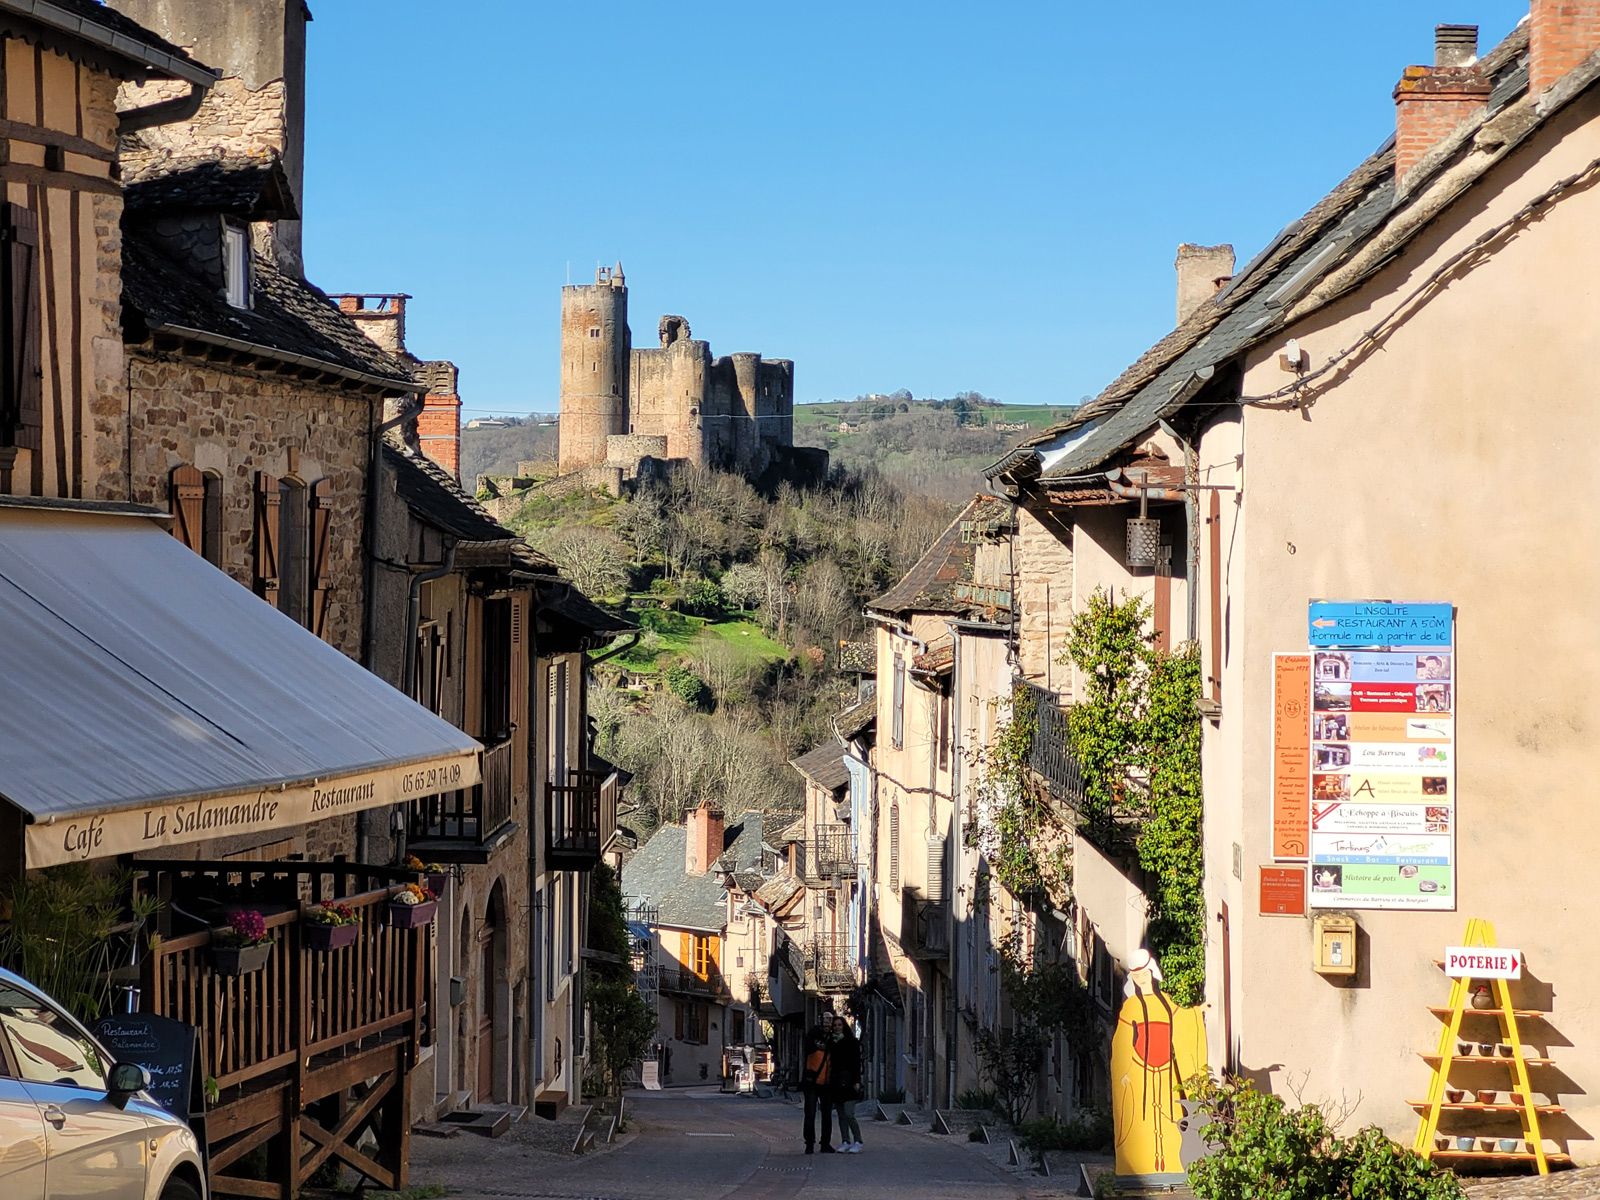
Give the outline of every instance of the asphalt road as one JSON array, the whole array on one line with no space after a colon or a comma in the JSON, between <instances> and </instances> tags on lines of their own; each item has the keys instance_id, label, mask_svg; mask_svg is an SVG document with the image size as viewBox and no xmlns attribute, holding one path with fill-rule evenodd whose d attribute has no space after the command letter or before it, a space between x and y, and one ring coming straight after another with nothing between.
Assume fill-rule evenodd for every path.
<instances>
[{"instance_id":1,"label":"asphalt road","mask_svg":"<svg viewBox=\"0 0 1600 1200\"><path fill-rule=\"evenodd\" d=\"M625 1143L576 1160L535 1150L514 1133L491 1143L462 1135L431 1147L414 1139L413 1184L443 1183L454 1200L672 1200L682 1197L712 1200L853 1200L1009 1200L1039 1193L1052 1182L1036 1175L1029 1181L1012 1176L960 1141L880 1122L863 1123L864 1149L858 1154L804 1155L799 1105L692 1090L629 1094L631 1128Z\"/></svg>"}]
</instances>

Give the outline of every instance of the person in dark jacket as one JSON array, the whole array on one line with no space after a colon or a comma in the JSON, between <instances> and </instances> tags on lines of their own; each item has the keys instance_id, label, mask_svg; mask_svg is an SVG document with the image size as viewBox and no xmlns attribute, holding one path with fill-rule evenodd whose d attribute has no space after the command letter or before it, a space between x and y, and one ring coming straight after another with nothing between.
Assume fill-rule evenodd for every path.
<instances>
[{"instance_id":1,"label":"person in dark jacket","mask_svg":"<svg viewBox=\"0 0 1600 1200\"><path fill-rule=\"evenodd\" d=\"M835 1153L832 1142L833 1107L828 1086L831 1073L831 1059L832 1045L830 1025L826 1018L809 1033L804 1044L801 1083L804 1099L804 1121L803 1134L806 1154L814 1154L816 1117L820 1099L822 1118L821 1148L823 1153Z\"/></svg>"},{"instance_id":2,"label":"person in dark jacket","mask_svg":"<svg viewBox=\"0 0 1600 1200\"><path fill-rule=\"evenodd\" d=\"M860 1045L844 1016L835 1014L833 1021L827 1091L830 1107L838 1111L841 1142L838 1152L859 1153L862 1147L860 1126L855 1117L856 1104L862 1097L862 1062Z\"/></svg>"}]
</instances>

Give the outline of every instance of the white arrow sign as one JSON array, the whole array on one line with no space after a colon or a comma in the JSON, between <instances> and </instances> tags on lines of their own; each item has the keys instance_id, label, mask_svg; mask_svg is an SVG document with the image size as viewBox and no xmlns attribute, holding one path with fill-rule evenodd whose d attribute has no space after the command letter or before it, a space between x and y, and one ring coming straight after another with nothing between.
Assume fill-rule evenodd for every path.
<instances>
[{"instance_id":1,"label":"white arrow sign","mask_svg":"<svg viewBox=\"0 0 1600 1200\"><path fill-rule=\"evenodd\" d=\"M1506 979L1514 980L1522 977L1523 953L1517 949L1493 947L1446 947L1444 968L1447 976L1455 978Z\"/></svg>"}]
</instances>

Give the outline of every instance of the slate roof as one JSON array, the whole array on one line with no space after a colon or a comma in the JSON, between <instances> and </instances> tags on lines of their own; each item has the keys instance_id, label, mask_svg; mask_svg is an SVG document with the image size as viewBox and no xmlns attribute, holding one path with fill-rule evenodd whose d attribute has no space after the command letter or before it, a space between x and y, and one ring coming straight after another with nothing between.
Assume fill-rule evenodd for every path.
<instances>
[{"instance_id":1,"label":"slate roof","mask_svg":"<svg viewBox=\"0 0 1600 1200\"><path fill-rule=\"evenodd\" d=\"M839 644L838 665L840 671L864 674L874 674L876 670L876 640L854 641L841 640Z\"/></svg>"},{"instance_id":2,"label":"slate roof","mask_svg":"<svg viewBox=\"0 0 1600 1200\"><path fill-rule=\"evenodd\" d=\"M1290 223L1229 283L1135 361L1094 400L1076 409L1069 418L1022 442L985 472L991 480L1003 475L1022 485L1036 478L1070 484L1104 464L1192 400L1203 405L1205 382L1244 350L1348 290L1379 267L1463 189L1429 203L1423 194L1453 160L1471 154L1477 130L1498 117L1515 132L1514 140L1493 139L1473 179L1558 109L1563 87L1572 95L1600 75L1600 64L1586 63L1548 93L1534 119L1517 121L1516 106L1531 107L1534 101L1526 96L1528 31L1524 24L1479 60L1481 71L1493 84L1487 111L1480 122L1470 122L1408 173L1403 196L1396 190L1393 135L1300 219ZM1361 272L1344 271L1346 264L1360 263L1364 245L1383 243ZM1395 225L1405 229L1403 236L1378 237ZM1345 276L1335 288L1326 285L1343 271Z\"/></svg>"},{"instance_id":3,"label":"slate roof","mask_svg":"<svg viewBox=\"0 0 1600 1200\"><path fill-rule=\"evenodd\" d=\"M417 518L454 537L472 542L500 542L518 539L518 535L493 520L476 500L468 496L452 476L426 455L385 442L383 446L384 461L394 473L396 493Z\"/></svg>"},{"instance_id":4,"label":"slate roof","mask_svg":"<svg viewBox=\"0 0 1600 1200\"><path fill-rule=\"evenodd\" d=\"M763 884L754 894L754 900L776 915L782 915L783 910L805 889L803 883L792 874L781 874Z\"/></svg>"},{"instance_id":5,"label":"slate roof","mask_svg":"<svg viewBox=\"0 0 1600 1200\"><path fill-rule=\"evenodd\" d=\"M791 761L791 765L807 779L827 791L831 792L847 785L849 781L849 770L844 766L845 745L835 737Z\"/></svg>"},{"instance_id":6,"label":"slate roof","mask_svg":"<svg viewBox=\"0 0 1600 1200\"><path fill-rule=\"evenodd\" d=\"M840 712L834 719L834 726L839 736L847 740L853 740L874 723L876 715L876 699L875 695L858 701Z\"/></svg>"},{"instance_id":7,"label":"slate roof","mask_svg":"<svg viewBox=\"0 0 1600 1200\"><path fill-rule=\"evenodd\" d=\"M914 657L912 661L912 672L918 674L932 676L947 674L953 670L954 642L952 636L946 635L929 643L927 651Z\"/></svg>"},{"instance_id":8,"label":"slate roof","mask_svg":"<svg viewBox=\"0 0 1600 1200\"><path fill-rule=\"evenodd\" d=\"M972 582L976 544L963 540L962 527L964 523L1006 522L1011 518L1011 507L1008 501L989 496L978 496L971 501L900 581L866 607L877 611L898 614L912 612L966 614L978 610L973 601L956 598L956 584Z\"/></svg>"},{"instance_id":9,"label":"slate roof","mask_svg":"<svg viewBox=\"0 0 1600 1200\"><path fill-rule=\"evenodd\" d=\"M128 213L201 210L219 212L254 220L299 219L291 185L277 156L265 158L213 158L154 162L124 176L124 206Z\"/></svg>"},{"instance_id":10,"label":"slate roof","mask_svg":"<svg viewBox=\"0 0 1600 1200\"><path fill-rule=\"evenodd\" d=\"M805 817L802 815L773 834L769 843L775 849L781 850L794 843L803 841L805 836Z\"/></svg>"},{"instance_id":11,"label":"slate roof","mask_svg":"<svg viewBox=\"0 0 1600 1200\"><path fill-rule=\"evenodd\" d=\"M684 871L687 831L684 825L663 826L623 865L622 888L628 906L645 903L658 908L657 925L721 931L725 924L726 905L725 890L716 870L694 877ZM760 865L762 813L751 810L737 823L724 829L724 844L737 862L736 870Z\"/></svg>"},{"instance_id":12,"label":"slate roof","mask_svg":"<svg viewBox=\"0 0 1600 1200\"><path fill-rule=\"evenodd\" d=\"M312 284L284 273L258 257L255 262L255 290L252 309L240 309L228 304L218 289L166 256L149 236L135 227L123 231L123 298L125 326L140 321L151 330L195 331L204 336L275 350L333 371L390 386L396 391L421 391L404 366L373 343Z\"/></svg>"}]
</instances>

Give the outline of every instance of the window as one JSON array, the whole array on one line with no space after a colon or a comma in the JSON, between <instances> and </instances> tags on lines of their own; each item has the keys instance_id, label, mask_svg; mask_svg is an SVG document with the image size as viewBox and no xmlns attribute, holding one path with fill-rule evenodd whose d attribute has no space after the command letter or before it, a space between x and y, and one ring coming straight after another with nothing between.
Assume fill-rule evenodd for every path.
<instances>
[{"instance_id":1,"label":"window","mask_svg":"<svg viewBox=\"0 0 1600 1200\"><path fill-rule=\"evenodd\" d=\"M20 1078L27 1082L72 1086L103 1092L106 1087L106 1074L110 1066L96 1046L75 1028L68 1018L34 997L15 988L0 985L0 1026L10 1047Z\"/></svg>"},{"instance_id":2,"label":"window","mask_svg":"<svg viewBox=\"0 0 1600 1200\"><path fill-rule=\"evenodd\" d=\"M746 1039L746 1014L741 1010L735 1009L730 1012L728 1032L730 1045L742 1045Z\"/></svg>"},{"instance_id":3,"label":"window","mask_svg":"<svg viewBox=\"0 0 1600 1200\"><path fill-rule=\"evenodd\" d=\"M0 203L0 285L0 445L42 450L43 398L41 363L41 331L38 257L39 241L37 217L32 211L14 203Z\"/></svg>"},{"instance_id":4,"label":"window","mask_svg":"<svg viewBox=\"0 0 1600 1200\"><path fill-rule=\"evenodd\" d=\"M598 339L601 335L601 329L598 327L591 327L589 330L589 337L592 339Z\"/></svg>"},{"instance_id":5,"label":"window","mask_svg":"<svg viewBox=\"0 0 1600 1200\"><path fill-rule=\"evenodd\" d=\"M938 698L938 769L949 770L951 695L947 692L941 692Z\"/></svg>"},{"instance_id":6,"label":"window","mask_svg":"<svg viewBox=\"0 0 1600 1200\"><path fill-rule=\"evenodd\" d=\"M699 1003L690 1001L679 1001L674 1003L676 1008L676 1033L679 1040L691 1043L704 1043L706 1031L705 1006Z\"/></svg>"},{"instance_id":7,"label":"window","mask_svg":"<svg viewBox=\"0 0 1600 1200\"><path fill-rule=\"evenodd\" d=\"M511 674L512 656L511 639L512 601L508 598L483 600L483 671L482 738L486 741L495 741L511 733ZM555 782L564 783L559 777Z\"/></svg>"},{"instance_id":8,"label":"window","mask_svg":"<svg viewBox=\"0 0 1600 1200\"><path fill-rule=\"evenodd\" d=\"M250 256L248 235L245 229L231 223L225 223L223 237L224 278L226 300L232 306L238 308L250 308Z\"/></svg>"},{"instance_id":9,"label":"window","mask_svg":"<svg viewBox=\"0 0 1600 1200\"><path fill-rule=\"evenodd\" d=\"M413 698L433 713L439 714L441 710L442 690L441 686L442 662L444 655L444 641L436 622L422 622L418 628L415 663L415 677L413 681Z\"/></svg>"},{"instance_id":10,"label":"window","mask_svg":"<svg viewBox=\"0 0 1600 1200\"><path fill-rule=\"evenodd\" d=\"M905 664L903 658L898 654L894 657L892 687L891 735L892 748L902 749L903 743L905 676Z\"/></svg>"},{"instance_id":11,"label":"window","mask_svg":"<svg viewBox=\"0 0 1600 1200\"><path fill-rule=\"evenodd\" d=\"M169 510L174 517L173 532L183 543L215 566L222 567L222 480L216 472L203 472L190 465L184 464L173 469L169 478Z\"/></svg>"},{"instance_id":12,"label":"window","mask_svg":"<svg viewBox=\"0 0 1600 1200\"><path fill-rule=\"evenodd\" d=\"M690 966L695 976L701 980L709 979L711 958L710 937L701 935L693 935Z\"/></svg>"},{"instance_id":13,"label":"window","mask_svg":"<svg viewBox=\"0 0 1600 1200\"><path fill-rule=\"evenodd\" d=\"M278 531L279 567L278 608L298 624L307 625L310 611L310 508L308 487L295 478L284 478L279 485Z\"/></svg>"}]
</instances>

